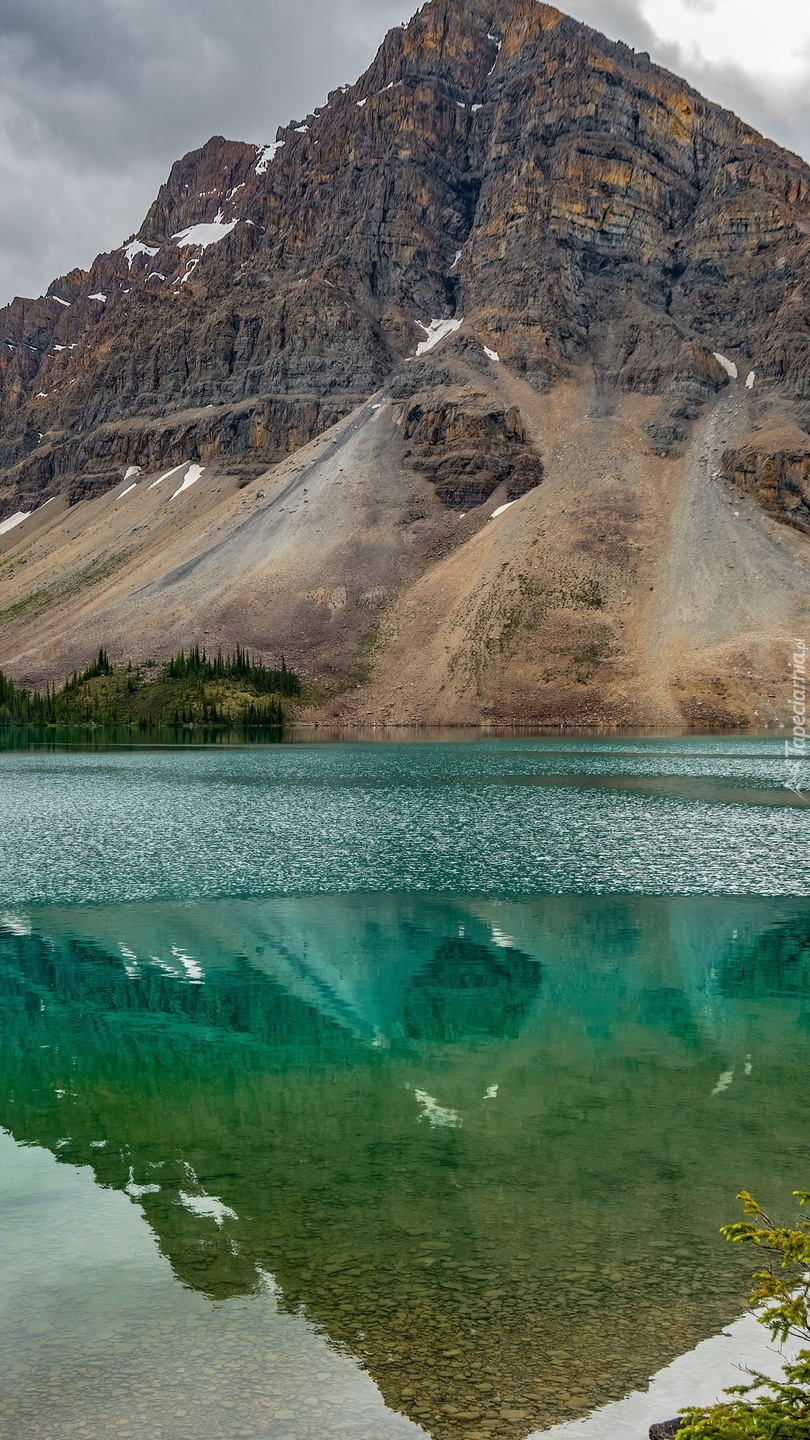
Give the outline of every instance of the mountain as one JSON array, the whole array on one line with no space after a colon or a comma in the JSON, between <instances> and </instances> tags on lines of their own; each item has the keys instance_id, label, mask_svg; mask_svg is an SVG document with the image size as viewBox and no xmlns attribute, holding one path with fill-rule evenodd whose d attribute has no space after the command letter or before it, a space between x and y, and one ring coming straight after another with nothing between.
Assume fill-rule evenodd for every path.
<instances>
[{"instance_id":1,"label":"mountain","mask_svg":"<svg viewBox=\"0 0 810 1440\"><path fill-rule=\"evenodd\" d=\"M752 724L787 720L786 638L806 633L810 584L810 168L642 56L535 0L435 0L386 37L366 75L264 147L214 139L176 164L136 236L119 249L53 282L46 297L0 310L0 606L0 666L29 683L61 676L103 643L115 658L161 655L184 643L247 643L270 659L285 654L322 685L323 713L357 721Z\"/></svg>"}]
</instances>

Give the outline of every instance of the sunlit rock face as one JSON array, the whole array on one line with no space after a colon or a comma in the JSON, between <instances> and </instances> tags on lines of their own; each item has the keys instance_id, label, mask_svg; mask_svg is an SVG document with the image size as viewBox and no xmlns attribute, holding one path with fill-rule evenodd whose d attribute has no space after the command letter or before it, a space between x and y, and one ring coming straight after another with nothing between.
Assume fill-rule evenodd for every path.
<instances>
[{"instance_id":1,"label":"sunlit rock face","mask_svg":"<svg viewBox=\"0 0 810 1440\"><path fill-rule=\"evenodd\" d=\"M752 495L767 512L805 531L810 530L810 436L793 425L754 438L745 446L727 450L723 456L723 474L745 493Z\"/></svg>"},{"instance_id":2,"label":"sunlit rock face","mask_svg":"<svg viewBox=\"0 0 810 1440\"><path fill-rule=\"evenodd\" d=\"M810 383L810 338L806 302L810 239L810 169L634 51L533 0L432 0L405 26L388 34L367 74L265 146L214 138L174 166L137 235L123 247L57 280L43 300L15 300L0 313L0 517L29 507L49 489L79 497L105 489L126 465L224 457L232 464L272 463L308 441L378 388L415 350L432 319L454 316L540 391L585 365L611 387L661 396L687 420L728 378L714 352L731 352L792 396L806 397Z\"/></svg>"},{"instance_id":3,"label":"sunlit rock face","mask_svg":"<svg viewBox=\"0 0 810 1440\"><path fill-rule=\"evenodd\" d=\"M301 1314L366 1366L388 1403L443 1440L488 1432L514 1439L643 1385L652 1372L740 1313L749 1266L717 1233L743 1175L763 1200L785 1200L806 1135L808 910L806 901L572 896L510 902L423 896L325 896L34 909L0 926L0 1122L18 1141L47 1147L68 1164L90 1165L99 1183L126 1192L143 1210L180 1282L219 1301L257 1291L273 1276L282 1309Z\"/></svg>"}]
</instances>

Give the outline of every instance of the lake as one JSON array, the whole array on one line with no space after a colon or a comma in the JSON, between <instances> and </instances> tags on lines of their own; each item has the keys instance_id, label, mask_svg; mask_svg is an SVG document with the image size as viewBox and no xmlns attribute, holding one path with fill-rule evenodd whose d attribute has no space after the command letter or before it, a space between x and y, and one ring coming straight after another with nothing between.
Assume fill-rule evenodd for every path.
<instances>
[{"instance_id":1,"label":"lake","mask_svg":"<svg viewBox=\"0 0 810 1440\"><path fill-rule=\"evenodd\" d=\"M0 755L0 1207L0 1434L20 1440L75 1437L378 1437L428 1433L440 1440L517 1440L619 1398L743 1312L752 1260L717 1235L743 1186L784 1214L810 1171L810 822L804 800L786 789L781 739L560 739L9 752Z\"/></svg>"}]
</instances>

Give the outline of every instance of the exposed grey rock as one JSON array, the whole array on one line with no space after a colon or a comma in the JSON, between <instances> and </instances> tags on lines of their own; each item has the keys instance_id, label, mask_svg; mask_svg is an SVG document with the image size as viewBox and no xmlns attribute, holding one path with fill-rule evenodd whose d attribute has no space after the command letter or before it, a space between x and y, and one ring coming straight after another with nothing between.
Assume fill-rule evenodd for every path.
<instances>
[{"instance_id":1,"label":"exposed grey rock","mask_svg":"<svg viewBox=\"0 0 810 1440\"><path fill-rule=\"evenodd\" d=\"M703 98L679 79L545 4L517 0L432 0L404 27L389 32L367 73L307 120L306 133L290 124L270 150L217 137L176 163L133 242L57 279L41 300L16 299L0 313L0 516L36 498L37 486L81 491L106 426L123 432L136 420L160 464L203 452L217 426L228 455L271 454L261 427L230 430L234 408L250 403L288 421L272 442L282 455L309 434L296 409L301 394L345 412L402 370L435 317L464 317L465 329L441 351L480 368L484 343L541 393L580 365L596 365L608 389L666 396L684 420L730 381L714 352L727 353L798 400L810 398L810 339L805 298L810 284L810 167ZM397 391L404 399L412 381L402 376ZM169 421L199 411L193 424Z\"/></svg>"},{"instance_id":2,"label":"exposed grey rock","mask_svg":"<svg viewBox=\"0 0 810 1440\"><path fill-rule=\"evenodd\" d=\"M672 1440L684 1422L679 1418L665 1422L657 1423L652 1425L649 1430L649 1440Z\"/></svg>"}]
</instances>

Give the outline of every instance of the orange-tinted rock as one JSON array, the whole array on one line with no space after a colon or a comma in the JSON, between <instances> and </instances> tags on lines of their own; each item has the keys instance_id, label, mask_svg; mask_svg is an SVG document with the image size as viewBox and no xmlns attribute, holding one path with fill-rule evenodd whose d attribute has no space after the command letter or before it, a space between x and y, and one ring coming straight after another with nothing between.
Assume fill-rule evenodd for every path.
<instances>
[{"instance_id":1,"label":"orange-tinted rock","mask_svg":"<svg viewBox=\"0 0 810 1440\"><path fill-rule=\"evenodd\" d=\"M506 408L484 402L474 393L440 387L433 391L414 395L405 407L402 422L403 439L409 443L411 467L422 473L435 485L438 498L450 508L466 511L488 499L502 482L507 482L507 499L514 499L534 488L543 479L543 464L535 449L527 440L519 410L513 406Z\"/></svg>"},{"instance_id":2,"label":"orange-tinted rock","mask_svg":"<svg viewBox=\"0 0 810 1440\"><path fill-rule=\"evenodd\" d=\"M126 450L128 463L179 461L189 451L200 455L215 435L245 435L256 459L287 453L326 413L342 414L385 383L425 333L419 327L442 315L464 316L467 333L496 346L502 362L542 391L579 364L593 366L599 386L663 395L671 411L659 423L676 427L728 381L713 352L731 355L792 396L810 394L810 168L624 45L613 42L537 0L433 0L406 27L393 30L359 83L330 95L328 104L280 132L272 148L215 138L174 165L134 242L96 260L89 272L70 271L39 301L16 300L0 312L0 515L41 498L43 489L81 490L103 450ZM271 416L272 444L261 424L245 424L245 412Z\"/></svg>"},{"instance_id":3,"label":"orange-tinted rock","mask_svg":"<svg viewBox=\"0 0 810 1440\"><path fill-rule=\"evenodd\" d=\"M764 509L777 518L810 532L810 436L803 441L796 437L794 443L751 443L740 448L727 450L723 456L723 474L744 492L752 495Z\"/></svg>"}]
</instances>

